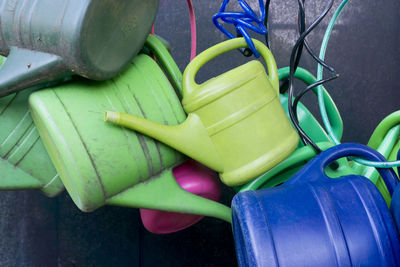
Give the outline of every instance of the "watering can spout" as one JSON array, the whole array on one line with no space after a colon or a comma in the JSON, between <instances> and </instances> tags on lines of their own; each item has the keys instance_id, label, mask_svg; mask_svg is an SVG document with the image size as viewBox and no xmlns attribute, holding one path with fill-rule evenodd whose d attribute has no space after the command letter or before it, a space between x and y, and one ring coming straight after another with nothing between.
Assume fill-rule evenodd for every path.
<instances>
[{"instance_id":1,"label":"watering can spout","mask_svg":"<svg viewBox=\"0 0 400 267\"><path fill-rule=\"evenodd\" d=\"M139 117L119 112L107 111L105 115L105 121L111 122L118 125L129 128L149 136L162 142L187 155L188 156L218 172L223 172L223 163L221 158L205 129L201 120L197 114L189 114L188 118L182 124L175 126L169 126L156 123L150 121Z\"/></svg>"},{"instance_id":2,"label":"watering can spout","mask_svg":"<svg viewBox=\"0 0 400 267\"><path fill-rule=\"evenodd\" d=\"M45 82L49 84L66 76L67 70L60 57L55 55L16 47L11 47L10 52L5 62L0 69L0 97L6 96L22 89L36 85L42 86Z\"/></svg>"}]
</instances>

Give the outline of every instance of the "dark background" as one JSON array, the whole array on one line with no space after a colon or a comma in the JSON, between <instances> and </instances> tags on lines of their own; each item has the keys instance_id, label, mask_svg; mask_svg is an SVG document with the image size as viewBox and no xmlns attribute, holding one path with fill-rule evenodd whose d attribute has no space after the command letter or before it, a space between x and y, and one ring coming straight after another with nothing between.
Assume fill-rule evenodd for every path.
<instances>
[{"instance_id":1,"label":"dark background","mask_svg":"<svg viewBox=\"0 0 400 267\"><path fill-rule=\"evenodd\" d=\"M155 235L146 231L141 224L138 210L114 207L103 207L90 214L79 212L66 192L54 199L49 199L37 192L4 192L0 193L0 266L207 266L234 266L236 262L230 225L212 218L206 218L194 226L178 233L166 235ZM400 36L399 31L400 1L352 0L345 9L338 21L329 44L326 59L340 74L340 78L332 82L327 86L341 113L344 123L344 141L366 143L375 126L388 114L398 109L398 78L400 74ZM190 28L186 0L160 0L159 13L156 22L156 33L169 40L172 47L172 53L182 71L188 62L190 50ZM272 0L270 8L270 43L279 67L288 66L291 49L297 36L297 0ZM226 39L213 25L210 17L218 11L221 0L194 0L198 31L198 52ZM199 81L203 81L249 60L235 51L219 57L203 67L198 76ZM312 47L318 52L325 28L333 12L327 17L308 39ZM319 14L326 5L326 1L308 0L306 4L309 22ZM305 54L300 65L316 74L316 63ZM316 97L310 94L305 102L318 118ZM224 187L223 203L229 204L233 194L231 189ZM258 1L247 0L257 6ZM237 3L229 6L237 10ZM337 0L334 7L340 5Z\"/></svg>"}]
</instances>

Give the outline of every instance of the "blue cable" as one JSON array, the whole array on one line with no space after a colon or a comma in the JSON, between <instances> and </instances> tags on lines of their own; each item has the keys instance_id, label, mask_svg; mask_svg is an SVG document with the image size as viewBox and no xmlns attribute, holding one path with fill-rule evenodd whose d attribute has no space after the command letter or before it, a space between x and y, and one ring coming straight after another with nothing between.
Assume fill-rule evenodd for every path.
<instances>
[{"instance_id":1,"label":"blue cable","mask_svg":"<svg viewBox=\"0 0 400 267\"><path fill-rule=\"evenodd\" d=\"M230 39L237 38L220 24L219 19L225 23L234 25L236 29L236 34L239 36L243 36L252 52L257 59L261 56L255 47L253 42L247 30L248 29L257 33L264 35L268 33L266 26L264 24L264 20L266 15L265 10L265 6L263 0L259 0L260 10L260 16L257 15L247 3L245 0L238 0L239 5L241 6L244 12L229 12L225 11L226 7L230 0L224 0L220 8L219 12L213 16L212 20L216 28L217 28Z\"/></svg>"}]
</instances>

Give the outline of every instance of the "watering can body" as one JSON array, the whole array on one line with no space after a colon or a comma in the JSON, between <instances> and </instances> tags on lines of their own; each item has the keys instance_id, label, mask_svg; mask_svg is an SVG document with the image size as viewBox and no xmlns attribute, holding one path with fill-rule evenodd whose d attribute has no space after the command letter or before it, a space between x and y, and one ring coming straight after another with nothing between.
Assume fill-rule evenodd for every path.
<instances>
[{"instance_id":1,"label":"watering can body","mask_svg":"<svg viewBox=\"0 0 400 267\"><path fill-rule=\"evenodd\" d=\"M309 161L316 155L314 150L310 147L304 147L303 143L299 142L297 149L288 157L270 170L242 186L235 187L235 190L240 191L254 190L262 188L267 188L275 186L285 182L290 178L298 171ZM300 125L311 139L315 141L320 149L325 150L333 146L333 144L323 128L308 109L300 102L297 107L297 116ZM328 115L333 123L336 136L341 139L343 131L343 124L339 113L334 102L327 91L323 87L323 92L328 111ZM332 178L354 173L346 159L339 159L337 168L334 170L330 168L326 168L327 175ZM317 81L315 77L308 71L299 67L294 74L294 77L309 85ZM281 104L288 117L288 96L285 94L280 94L280 100ZM290 73L289 68L282 68L278 70L279 79L282 80L288 77Z\"/></svg>"},{"instance_id":2,"label":"watering can body","mask_svg":"<svg viewBox=\"0 0 400 267\"><path fill-rule=\"evenodd\" d=\"M148 137L104 123L104 109L121 109L162 123L174 125L184 121L186 116L171 85L158 65L151 57L141 54L136 57L127 70L111 80L102 82L81 80L32 93L29 100L32 115L44 144L68 192L75 203L82 210L88 212L106 204L122 206L162 210L211 216L230 221L230 209L222 204L191 194L180 187L174 179L172 168L185 160L184 156L171 148Z\"/></svg>"},{"instance_id":3,"label":"watering can body","mask_svg":"<svg viewBox=\"0 0 400 267\"><path fill-rule=\"evenodd\" d=\"M39 135L30 115L28 105L28 97L32 90L30 89L0 99L0 123L1 127L0 136L0 190L17 190L36 189L41 190L46 196L55 196L65 189L39 137Z\"/></svg>"},{"instance_id":4,"label":"watering can body","mask_svg":"<svg viewBox=\"0 0 400 267\"><path fill-rule=\"evenodd\" d=\"M29 101L32 115L43 141L52 160L72 198L81 210L90 211L100 206L109 198L120 192L125 188L133 186L159 173L166 168L176 166L185 159L180 153L150 138L127 131L104 123L102 110L106 108L118 108L136 114L140 114L157 121L174 125L183 121L186 117L177 98L167 80L153 59L145 55L138 55L134 60L130 68L112 80L103 82L97 82L84 80L66 84L54 88L42 90L31 94Z\"/></svg>"},{"instance_id":5,"label":"watering can body","mask_svg":"<svg viewBox=\"0 0 400 267\"><path fill-rule=\"evenodd\" d=\"M400 264L400 242L398 233L392 217L383 198L373 183L364 177L352 175L330 180L323 172L324 168L333 160L345 156L359 156L374 160L384 161L383 157L368 147L356 144L343 144L324 151L310 162L286 183L276 188L242 192L235 196L232 205L233 228L238 261L240 266L396 266ZM397 184L394 172L390 170L381 170L380 172L388 184L389 191L393 192Z\"/></svg>"},{"instance_id":6,"label":"watering can body","mask_svg":"<svg viewBox=\"0 0 400 267\"><path fill-rule=\"evenodd\" d=\"M127 66L143 45L153 23L158 8L158 0L141 1L107 0L43 0L39 1L29 0L0 0L0 54L8 57L7 62L0 71L0 97L34 85L45 84L77 74L94 80L104 80L114 76Z\"/></svg>"},{"instance_id":7,"label":"watering can body","mask_svg":"<svg viewBox=\"0 0 400 267\"><path fill-rule=\"evenodd\" d=\"M199 68L209 60L220 54L247 45L242 37L224 42L212 47L198 55L187 67L183 76L183 106L189 117L183 124L173 127L161 125L136 117L114 112L107 112L106 120L128 127L157 139L173 147L209 167L219 172L221 180L229 186L242 184L252 179L276 165L291 153L298 144L298 135L292 127L279 102L277 69L273 56L261 42L255 41L256 45L266 61L269 71L269 78L262 64L256 60L229 71L200 85L195 83L194 78Z\"/></svg>"}]
</instances>

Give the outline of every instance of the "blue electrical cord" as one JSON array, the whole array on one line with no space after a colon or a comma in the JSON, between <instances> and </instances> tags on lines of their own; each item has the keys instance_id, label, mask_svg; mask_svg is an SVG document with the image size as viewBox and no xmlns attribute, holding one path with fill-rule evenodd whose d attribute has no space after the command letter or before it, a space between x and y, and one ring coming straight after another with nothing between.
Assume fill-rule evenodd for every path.
<instances>
[{"instance_id":1,"label":"blue electrical cord","mask_svg":"<svg viewBox=\"0 0 400 267\"><path fill-rule=\"evenodd\" d=\"M250 49L258 59L260 55L255 47L253 42L247 30L248 29L257 33L264 35L268 33L266 26L264 25L264 21L266 16L265 7L263 0L259 0L260 10L260 16L257 15L247 3L245 0L238 0L239 5L241 6L244 12L226 12L226 7L230 0L224 0L220 8L219 13L215 14L212 19L215 26L224 34L231 39L235 38L238 36L243 36L247 43ZM234 25L236 29L237 36L235 36L227 30L220 24L219 19L226 23Z\"/></svg>"}]
</instances>

